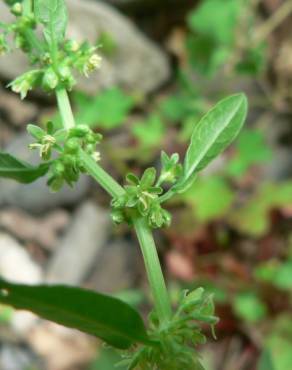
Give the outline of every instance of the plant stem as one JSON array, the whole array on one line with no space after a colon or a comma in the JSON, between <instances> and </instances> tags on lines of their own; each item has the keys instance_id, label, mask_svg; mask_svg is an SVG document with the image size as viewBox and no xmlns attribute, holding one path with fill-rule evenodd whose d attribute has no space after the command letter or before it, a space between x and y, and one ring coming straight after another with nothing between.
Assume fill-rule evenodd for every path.
<instances>
[{"instance_id":1,"label":"plant stem","mask_svg":"<svg viewBox=\"0 0 292 370\"><path fill-rule=\"evenodd\" d=\"M24 33L25 33L25 37L28 42L31 46L38 54L42 54L44 51L43 45L35 34L31 29L26 29ZM23 3L23 15L26 16L31 14L32 12L32 1L30 0L24 0Z\"/></svg>"},{"instance_id":2,"label":"plant stem","mask_svg":"<svg viewBox=\"0 0 292 370\"><path fill-rule=\"evenodd\" d=\"M158 317L161 325L162 325L170 320L172 314L170 302L164 279L151 229L149 227L146 220L144 218L134 219L133 222L141 248L150 285L152 292ZM87 171L111 196L118 197L124 194L125 190L105 171L95 162L93 158L82 150L80 150L81 158ZM75 126L75 122L70 103L66 89L61 89L56 91L57 100L64 127L69 129Z\"/></svg>"},{"instance_id":3,"label":"plant stem","mask_svg":"<svg viewBox=\"0 0 292 370\"><path fill-rule=\"evenodd\" d=\"M265 40L268 36L271 33L291 14L292 10L292 0L289 0L285 2L273 13L269 19L260 26L258 28L255 33L255 37L254 38L256 43L259 43Z\"/></svg>"},{"instance_id":4,"label":"plant stem","mask_svg":"<svg viewBox=\"0 0 292 370\"><path fill-rule=\"evenodd\" d=\"M113 197L118 197L124 195L125 191L104 169L95 162L93 158L82 150L81 149L80 154L81 158L85 167L87 171L103 188L105 190Z\"/></svg>"},{"instance_id":5,"label":"plant stem","mask_svg":"<svg viewBox=\"0 0 292 370\"><path fill-rule=\"evenodd\" d=\"M71 106L67 92L65 89L60 89L56 90L56 96L59 110L62 118L63 124L65 129L69 130L69 129L74 127L75 125L75 121L71 107Z\"/></svg>"},{"instance_id":6,"label":"plant stem","mask_svg":"<svg viewBox=\"0 0 292 370\"><path fill-rule=\"evenodd\" d=\"M149 227L146 220L144 218L141 218L133 220L135 229L141 248L149 281L151 287L154 300L155 306L160 323L162 325L170 320L172 313L169 296L167 290L162 271L151 229Z\"/></svg>"}]
</instances>

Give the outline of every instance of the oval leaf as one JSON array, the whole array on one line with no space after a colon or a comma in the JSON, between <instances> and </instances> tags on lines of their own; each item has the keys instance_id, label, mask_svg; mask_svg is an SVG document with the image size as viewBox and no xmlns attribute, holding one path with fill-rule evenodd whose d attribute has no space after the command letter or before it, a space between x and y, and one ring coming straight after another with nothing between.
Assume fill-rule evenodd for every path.
<instances>
[{"instance_id":1,"label":"oval leaf","mask_svg":"<svg viewBox=\"0 0 292 370\"><path fill-rule=\"evenodd\" d=\"M184 162L184 172L182 182L186 182L190 177L204 168L232 142L238 134L246 118L247 112L247 100L245 94L237 94L222 100L212 109L205 115L195 127L192 134L191 142L186 154Z\"/></svg>"},{"instance_id":2,"label":"oval leaf","mask_svg":"<svg viewBox=\"0 0 292 370\"><path fill-rule=\"evenodd\" d=\"M98 337L114 347L121 349L128 349L134 342L146 343L150 344L142 319L137 311L129 305L118 299L91 291L78 288L59 285L49 286L44 285L32 286L8 283L0 278L0 302L4 304L10 305L18 309L28 310L36 314L45 319L50 320L62 325L73 328Z\"/></svg>"},{"instance_id":3,"label":"oval leaf","mask_svg":"<svg viewBox=\"0 0 292 370\"><path fill-rule=\"evenodd\" d=\"M29 164L14 157L7 153L0 152L0 177L4 177L6 178L13 179L21 183L30 183L43 176L48 172L50 164L48 163L44 163L38 166L32 166Z\"/></svg>"},{"instance_id":4,"label":"oval leaf","mask_svg":"<svg viewBox=\"0 0 292 370\"><path fill-rule=\"evenodd\" d=\"M67 13L67 9L64 0L34 0L34 12L38 21L45 26L44 33L46 38L49 43L53 43L57 40L59 42L64 40L67 23L68 18Z\"/></svg>"}]
</instances>

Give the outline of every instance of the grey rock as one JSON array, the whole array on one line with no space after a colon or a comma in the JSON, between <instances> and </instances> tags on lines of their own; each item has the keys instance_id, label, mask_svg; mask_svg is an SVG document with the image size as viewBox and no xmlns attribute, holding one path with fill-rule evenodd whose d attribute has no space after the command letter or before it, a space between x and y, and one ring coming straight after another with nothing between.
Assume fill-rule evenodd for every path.
<instances>
[{"instance_id":1,"label":"grey rock","mask_svg":"<svg viewBox=\"0 0 292 370\"><path fill-rule=\"evenodd\" d=\"M60 206L77 204L86 194L90 186L90 178L83 175L73 189L68 186L64 186L58 193L51 193L47 185L47 181L46 177L43 177L31 184L21 184L11 180L4 179L0 181L0 206L2 205L17 206L30 212L37 213L41 213ZM28 146L32 140L28 134L21 134L6 147L5 151L32 164L37 164L39 161L39 154L35 151L29 151Z\"/></svg>"},{"instance_id":2,"label":"grey rock","mask_svg":"<svg viewBox=\"0 0 292 370\"><path fill-rule=\"evenodd\" d=\"M40 363L30 351L26 349L16 347L8 344L4 344L0 350L0 370L23 370L35 368L39 368Z\"/></svg>"},{"instance_id":3,"label":"grey rock","mask_svg":"<svg viewBox=\"0 0 292 370\"><path fill-rule=\"evenodd\" d=\"M27 251L13 238L7 234L2 232L0 235L0 275L6 279L12 281L21 283L34 284L40 283L42 279L42 271L39 265L34 261L31 258Z\"/></svg>"},{"instance_id":4,"label":"grey rock","mask_svg":"<svg viewBox=\"0 0 292 370\"><path fill-rule=\"evenodd\" d=\"M110 57L104 57L101 71L91 75L89 79L80 79L79 88L88 93L94 93L102 87L108 87L114 85L118 85L127 89L147 93L152 91L158 87L168 79L170 75L170 66L167 56L155 44L142 34L132 22L109 5L99 2L87 0L67 0L69 11L69 21L68 36L81 40L86 39L94 43L98 40L99 36L103 33L109 34L117 46L114 55ZM25 58L21 53L16 52L12 59L9 55L0 59L0 74L6 79L11 79L23 72L28 66ZM10 18L2 1L0 7L1 20L5 21Z\"/></svg>"},{"instance_id":5,"label":"grey rock","mask_svg":"<svg viewBox=\"0 0 292 370\"><path fill-rule=\"evenodd\" d=\"M113 240L113 241L104 246L99 255L89 280L89 284L93 289L107 293L112 292L117 292L131 288L132 288L139 275L139 270L141 266L141 260L137 246L129 242L122 240Z\"/></svg>"},{"instance_id":6,"label":"grey rock","mask_svg":"<svg viewBox=\"0 0 292 370\"><path fill-rule=\"evenodd\" d=\"M100 250L107 240L109 231L110 219L108 212L105 211L91 202L87 201L79 207L76 211L72 222L56 250L48 266L46 276L46 281L50 283L61 283L73 285L79 285L92 267Z\"/></svg>"}]
</instances>

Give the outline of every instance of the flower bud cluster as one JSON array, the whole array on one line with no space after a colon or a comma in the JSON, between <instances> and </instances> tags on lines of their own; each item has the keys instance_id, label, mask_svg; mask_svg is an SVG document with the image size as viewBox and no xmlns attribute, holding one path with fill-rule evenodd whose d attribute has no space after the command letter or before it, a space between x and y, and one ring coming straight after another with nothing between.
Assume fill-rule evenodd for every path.
<instances>
[{"instance_id":1,"label":"flower bud cluster","mask_svg":"<svg viewBox=\"0 0 292 370\"><path fill-rule=\"evenodd\" d=\"M162 369L175 370L179 369L190 370L204 370L200 362L198 354L194 348L198 345L206 343L206 338L202 331L202 324L210 324L214 335L213 326L218 322L218 318L214 316L214 305L212 295L206 294L203 288L199 288L190 293L184 292L179 303L178 309L168 324L161 328L155 311L151 313L149 317L150 325L150 337L158 344L155 346L146 346L141 348L134 356L129 355L120 363L133 370L137 364L143 364L145 369Z\"/></svg>"},{"instance_id":2,"label":"flower bud cluster","mask_svg":"<svg viewBox=\"0 0 292 370\"><path fill-rule=\"evenodd\" d=\"M38 78L32 78L30 73L26 73L15 80L10 85L13 91L20 93L22 99L26 97L28 91L36 87L40 87L49 93L53 91L57 88L63 88L70 91L76 83L73 72L76 70L88 78L89 74L99 68L101 64L101 58L97 52L97 47L91 45L87 42L80 43L74 40L65 40L59 43L57 52L56 50L52 56L48 43L41 41L35 34L33 35L40 47L38 50L34 49L35 45L31 43L31 35L28 31L33 31L36 27L36 20L34 14L23 15L22 10L23 7L21 2L9 2L11 12L17 17L13 23L0 25L5 30L0 36L0 55L5 53L9 50L7 42L7 35L10 33L14 34L16 48L20 48L27 53L32 64L37 65ZM36 71L37 70L33 71L35 77Z\"/></svg>"},{"instance_id":3,"label":"flower bud cluster","mask_svg":"<svg viewBox=\"0 0 292 370\"><path fill-rule=\"evenodd\" d=\"M100 153L96 151L96 145L100 143L102 137L100 134L94 133L87 125L79 125L67 131L63 129L55 131L51 122L49 122L46 131L37 126L33 125L28 125L28 131L37 141L29 146L30 149L39 149L41 158L46 161L51 161L51 165L49 175L48 184L52 191L58 191L66 183L71 186L76 182L77 182L81 173L85 172L82 162L79 155L81 148L96 161L100 161ZM57 158L51 160L53 151L54 149L58 154Z\"/></svg>"},{"instance_id":4,"label":"flower bud cluster","mask_svg":"<svg viewBox=\"0 0 292 370\"><path fill-rule=\"evenodd\" d=\"M159 195L164 191L160 186L155 186L156 172L155 168L148 168L144 173L141 179L133 174L128 174L126 180L129 185L125 185L125 195L112 199L112 213L111 213L113 221L118 224L125 222L130 223L132 218L141 216L146 218L150 227L155 228L159 228L165 226L169 226L171 221L171 217L169 213L160 206L159 199Z\"/></svg>"}]
</instances>

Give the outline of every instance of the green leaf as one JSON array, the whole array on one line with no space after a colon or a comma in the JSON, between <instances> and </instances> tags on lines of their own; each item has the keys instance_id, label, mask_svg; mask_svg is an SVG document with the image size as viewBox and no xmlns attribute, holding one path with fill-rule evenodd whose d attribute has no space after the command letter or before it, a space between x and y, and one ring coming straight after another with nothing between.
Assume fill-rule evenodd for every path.
<instances>
[{"instance_id":1,"label":"green leaf","mask_svg":"<svg viewBox=\"0 0 292 370\"><path fill-rule=\"evenodd\" d=\"M48 172L50 164L48 163L44 163L37 166L33 166L29 164L14 157L7 153L0 152L0 177L8 178L13 179L21 183L30 183L43 176Z\"/></svg>"},{"instance_id":2,"label":"green leaf","mask_svg":"<svg viewBox=\"0 0 292 370\"><path fill-rule=\"evenodd\" d=\"M133 125L132 130L133 135L137 138L140 144L145 147L155 147L161 145L162 140L165 136L166 132L164 124L159 116L153 113L148 119L142 122L138 122Z\"/></svg>"},{"instance_id":3,"label":"green leaf","mask_svg":"<svg viewBox=\"0 0 292 370\"><path fill-rule=\"evenodd\" d=\"M68 287L60 285L50 286L43 285L35 286L22 285L9 283L0 278L0 302L4 304L10 305L17 309L28 310L36 314L45 319L50 320L62 325L77 329L100 338L109 344L120 349L128 349L132 344L137 342L150 344L150 341L147 335L143 321L137 311L127 304L118 299L91 291L73 287Z\"/></svg>"},{"instance_id":4,"label":"green leaf","mask_svg":"<svg viewBox=\"0 0 292 370\"><path fill-rule=\"evenodd\" d=\"M76 94L74 97L75 102L77 106L77 111L76 118L77 124L85 124L91 127L97 127L109 130L119 127L123 124L134 105L134 101L132 97L126 94L118 88L114 87L105 90L94 97L90 97L81 93Z\"/></svg>"},{"instance_id":5,"label":"green leaf","mask_svg":"<svg viewBox=\"0 0 292 370\"><path fill-rule=\"evenodd\" d=\"M240 317L248 322L253 323L257 322L265 318L267 314L267 308L266 306L255 293L249 292L241 293L236 296L233 303L233 307L236 314Z\"/></svg>"},{"instance_id":6,"label":"green leaf","mask_svg":"<svg viewBox=\"0 0 292 370\"><path fill-rule=\"evenodd\" d=\"M193 208L196 218L200 222L208 222L225 216L230 210L234 200L235 195L230 186L221 176L211 176L209 177L201 177L181 196L182 200Z\"/></svg>"},{"instance_id":7,"label":"green leaf","mask_svg":"<svg viewBox=\"0 0 292 370\"><path fill-rule=\"evenodd\" d=\"M230 145L237 135L242 127L246 117L247 111L247 100L244 94L236 94L221 101L201 119L199 123L194 127L190 145L187 151L184 162L184 173L180 183L186 182L189 178L203 169L217 156Z\"/></svg>"},{"instance_id":8,"label":"green leaf","mask_svg":"<svg viewBox=\"0 0 292 370\"><path fill-rule=\"evenodd\" d=\"M68 18L66 5L64 0L34 0L34 12L37 19L45 27L44 32L47 42L51 44L55 44L55 42L60 42L64 40L67 23Z\"/></svg>"},{"instance_id":9,"label":"green leaf","mask_svg":"<svg viewBox=\"0 0 292 370\"><path fill-rule=\"evenodd\" d=\"M48 133L38 126L32 124L28 124L27 127L27 132L33 137L38 140L40 140Z\"/></svg>"},{"instance_id":10,"label":"green leaf","mask_svg":"<svg viewBox=\"0 0 292 370\"><path fill-rule=\"evenodd\" d=\"M257 368L257 370L276 370L276 368L274 366L271 352L267 349L265 349L261 355L259 361Z\"/></svg>"},{"instance_id":11,"label":"green leaf","mask_svg":"<svg viewBox=\"0 0 292 370\"><path fill-rule=\"evenodd\" d=\"M222 0L204 0L198 8L191 12L188 18L188 24L191 30L195 32L209 37L219 44L228 45L232 44L236 35L235 30L238 23L238 17L240 16L244 4L243 0L224 0L224 5L222 5Z\"/></svg>"},{"instance_id":12,"label":"green leaf","mask_svg":"<svg viewBox=\"0 0 292 370\"><path fill-rule=\"evenodd\" d=\"M235 158L231 160L226 169L228 174L232 176L241 176L253 165L261 163L266 162L272 158L272 152L265 141L263 133L257 130L245 129L239 136L235 144L236 154Z\"/></svg>"}]
</instances>

